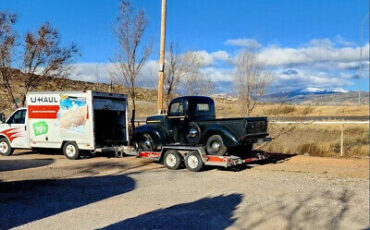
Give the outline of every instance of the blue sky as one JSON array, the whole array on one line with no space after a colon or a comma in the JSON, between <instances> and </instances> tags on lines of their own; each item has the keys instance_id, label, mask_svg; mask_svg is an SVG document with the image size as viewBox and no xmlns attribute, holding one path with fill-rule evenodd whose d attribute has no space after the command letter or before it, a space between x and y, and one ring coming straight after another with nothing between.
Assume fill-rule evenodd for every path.
<instances>
[{"instance_id":1,"label":"blue sky","mask_svg":"<svg viewBox=\"0 0 370 230\"><path fill-rule=\"evenodd\" d=\"M259 52L269 66L276 74L274 85L287 91L299 88L314 90L319 89L356 90L358 86L355 78L358 73L361 21L368 12L369 6L368 0L307 0L285 1L261 0L257 1L241 0L167 0L167 44L171 41L179 43L183 52L189 51L198 52L205 60L203 71L219 84L222 91L230 91L233 68L227 64L228 60L236 55L239 50L253 44L259 46ZM76 69L71 78L94 81L98 65L101 81L107 81L109 77L106 70L106 64L116 51L117 44L112 33L115 18L118 14L120 0L0 0L0 9L18 14L17 29L20 37L28 30L34 30L43 22L48 21L60 31L64 45L75 41L80 48L81 56L76 61ZM161 0L132 0L134 7L144 9L149 22L145 36L145 42L153 41L154 47L153 53L142 73L142 80L155 80L157 69L156 60L158 60ZM369 90L368 63L369 51L368 18L364 32L364 67L362 83L363 90Z\"/></svg>"}]
</instances>

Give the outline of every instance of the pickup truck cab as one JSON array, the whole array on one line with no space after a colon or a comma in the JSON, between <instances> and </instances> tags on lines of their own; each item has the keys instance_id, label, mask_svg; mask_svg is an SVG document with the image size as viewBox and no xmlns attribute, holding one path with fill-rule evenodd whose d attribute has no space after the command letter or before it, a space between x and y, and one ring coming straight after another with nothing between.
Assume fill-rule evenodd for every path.
<instances>
[{"instance_id":1,"label":"pickup truck cab","mask_svg":"<svg viewBox=\"0 0 370 230\"><path fill-rule=\"evenodd\" d=\"M134 139L139 150L150 151L155 151L160 150L163 145L180 145L204 146L208 155L224 155L233 150L242 150L243 154L251 151L254 143L266 141L268 136L267 127L268 122L266 117L230 118L220 119L216 119L214 102L212 98L203 96L185 96L174 99L170 102L167 115L160 115L147 117L145 125L137 127L134 134Z\"/></svg>"}]
</instances>

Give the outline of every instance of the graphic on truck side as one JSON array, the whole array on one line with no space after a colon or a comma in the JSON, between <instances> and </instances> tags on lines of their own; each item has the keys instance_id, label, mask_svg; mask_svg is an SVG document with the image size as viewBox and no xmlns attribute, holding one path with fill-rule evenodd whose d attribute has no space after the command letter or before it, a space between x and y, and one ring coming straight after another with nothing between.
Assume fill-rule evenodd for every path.
<instances>
[{"instance_id":1,"label":"graphic on truck side","mask_svg":"<svg viewBox=\"0 0 370 230\"><path fill-rule=\"evenodd\" d=\"M78 97L73 97L64 95L60 95L61 99L60 102L60 109L58 113L58 118L62 137L80 137L86 134L86 130L85 125L88 114L86 100L86 98Z\"/></svg>"},{"instance_id":2,"label":"graphic on truck side","mask_svg":"<svg viewBox=\"0 0 370 230\"><path fill-rule=\"evenodd\" d=\"M33 124L33 128L34 134L35 136L39 136L45 134L49 133L48 132L48 124L44 121L39 121L34 123Z\"/></svg>"}]
</instances>

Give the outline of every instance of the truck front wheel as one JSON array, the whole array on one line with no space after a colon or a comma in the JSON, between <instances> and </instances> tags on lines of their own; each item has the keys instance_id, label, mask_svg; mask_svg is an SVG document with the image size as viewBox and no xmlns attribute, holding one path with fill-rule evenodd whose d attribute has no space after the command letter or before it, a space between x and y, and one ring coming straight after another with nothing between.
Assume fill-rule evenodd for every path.
<instances>
[{"instance_id":1,"label":"truck front wheel","mask_svg":"<svg viewBox=\"0 0 370 230\"><path fill-rule=\"evenodd\" d=\"M78 158L79 156L79 152L80 152L78 147L76 143L72 142L66 142L63 147L63 152L66 157L71 160L74 160Z\"/></svg>"},{"instance_id":2,"label":"truck front wheel","mask_svg":"<svg viewBox=\"0 0 370 230\"><path fill-rule=\"evenodd\" d=\"M224 144L221 136L219 135L212 135L207 139L206 146L206 150L208 155L217 155L222 156L226 153L227 149L227 148Z\"/></svg>"},{"instance_id":3,"label":"truck front wheel","mask_svg":"<svg viewBox=\"0 0 370 230\"><path fill-rule=\"evenodd\" d=\"M0 154L4 156L9 156L13 154L14 149L11 148L10 144L6 138L0 138Z\"/></svg>"}]
</instances>

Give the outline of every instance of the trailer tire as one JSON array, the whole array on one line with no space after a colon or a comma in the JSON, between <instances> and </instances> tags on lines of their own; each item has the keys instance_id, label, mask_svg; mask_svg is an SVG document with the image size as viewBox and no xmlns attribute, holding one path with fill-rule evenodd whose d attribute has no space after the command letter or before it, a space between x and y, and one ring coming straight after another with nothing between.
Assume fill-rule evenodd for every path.
<instances>
[{"instance_id":1,"label":"trailer tire","mask_svg":"<svg viewBox=\"0 0 370 230\"><path fill-rule=\"evenodd\" d=\"M80 152L80 151L76 143L74 142L66 142L63 146L63 152L66 157L67 158L71 160L75 160L79 158Z\"/></svg>"},{"instance_id":2,"label":"trailer tire","mask_svg":"<svg viewBox=\"0 0 370 230\"><path fill-rule=\"evenodd\" d=\"M185 158L185 165L188 170L193 172L197 172L201 170L203 168L204 164L202 160L202 159L197 151L193 151L193 152L188 153Z\"/></svg>"},{"instance_id":3,"label":"trailer tire","mask_svg":"<svg viewBox=\"0 0 370 230\"><path fill-rule=\"evenodd\" d=\"M221 136L219 135L212 135L207 139L206 146L206 150L208 155L215 155L222 156L227 152L227 148L224 144Z\"/></svg>"},{"instance_id":4,"label":"trailer tire","mask_svg":"<svg viewBox=\"0 0 370 230\"><path fill-rule=\"evenodd\" d=\"M7 139L5 138L0 138L0 154L4 156L9 156L13 154L14 150L11 146Z\"/></svg>"},{"instance_id":5,"label":"trailer tire","mask_svg":"<svg viewBox=\"0 0 370 230\"><path fill-rule=\"evenodd\" d=\"M175 170L180 168L182 160L181 156L178 151L174 150L170 150L166 151L164 156L163 161L165 165L168 169Z\"/></svg>"}]
</instances>

